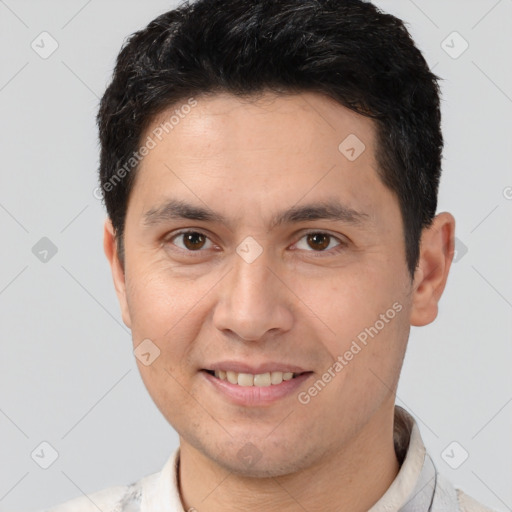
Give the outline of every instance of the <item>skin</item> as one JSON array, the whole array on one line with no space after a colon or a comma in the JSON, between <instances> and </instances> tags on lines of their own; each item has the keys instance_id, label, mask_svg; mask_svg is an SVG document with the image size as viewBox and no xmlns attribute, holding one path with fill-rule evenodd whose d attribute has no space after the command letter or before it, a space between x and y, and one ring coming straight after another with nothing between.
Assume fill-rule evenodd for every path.
<instances>
[{"instance_id":1,"label":"skin","mask_svg":"<svg viewBox=\"0 0 512 512\"><path fill-rule=\"evenodd\" d=\"M393 416L395 393L411 325L422 326L434 321L453 257L455 220L450 213L440 213L422 234L420 261L412 281L407 269L402 221L396 196L378 179L373 122L316 93L279 96L267 92L261 97L243 101L226 93L196 98L198 103L142 161L129 200L124 234L125 253L124 268L119 260L114 231L109 220L105 223L104 242L125 324L132 330L134 347L149 337L161 353L148 367L137 361L144 383L159 409L180 436L180 492L185 511L192 507L199 511L367 511L385 492L400 470L393 446ZM307 404L300 404L295 393L260 407L235 405L213 387L200 371L221 360L236 359L254 364L272 360L297 365L313 373L296 392L308 390L361 333L397 302L403 309ZM367 215L364 225L330 220L303 221L269 228L270 218L283 209L332 197ZM147 227L143 216L172 197L208 208L225 216L231 224L173 218ZM349 161L337 147L351 133L364 142L366 149L355 161ZM248 235L254 238L264 251L250 264L235 249ZM191 246L175 232L184 228L207 235ZM247 444L260 459L249 465L238 453ZM142 140L169 115L175 106L152 123ZM332 235L318 241L307 238L311 231Z\"/></svg>"}]
</instances>

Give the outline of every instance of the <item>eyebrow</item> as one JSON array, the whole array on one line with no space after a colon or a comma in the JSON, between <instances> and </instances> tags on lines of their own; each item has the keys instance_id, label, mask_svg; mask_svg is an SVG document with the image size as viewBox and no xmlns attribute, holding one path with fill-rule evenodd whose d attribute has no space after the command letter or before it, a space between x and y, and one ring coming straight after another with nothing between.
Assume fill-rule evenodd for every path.
<instances>
[{"instance_id":1,"label":"eyebrow","mask_svg":"<svg viewBox=\"0 0 512 512\"><path fill-rule=\"evenodd\" d=\"M307 221L324 220L339 221L358 226L362 226L370 221L370 217L367 213L355 210L344 205L336 199L330 199L300 206L296 205L286 210L279 212L270 219L269 230L281 225ZM194 205L178 199L169 199L163 204L147 211L142 218L145 226L154 226L172 220L184 219L217 223L230 227L231 223L222 215L202 206Z\"/></svg>"}]
</instances>

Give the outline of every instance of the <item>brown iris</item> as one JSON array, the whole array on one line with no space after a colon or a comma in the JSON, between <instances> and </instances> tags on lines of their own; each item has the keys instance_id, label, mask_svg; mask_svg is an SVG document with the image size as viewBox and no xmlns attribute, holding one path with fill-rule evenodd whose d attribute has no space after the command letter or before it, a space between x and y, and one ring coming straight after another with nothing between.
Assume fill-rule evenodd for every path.
<instances>
[{"instance_id":1,"label":"brown iris","mask_svg":"<svg viewBox=\"0 0 512 512\"><path fill-rule=\"evenodd\" d=\"M206 236L200 233L196 232L188 232L186 233L182 233L183 238L185 247L190 250L196 250L202 248L206 239Z\"/></svg>"},{"instance_id":2,"label":"brown iris","mask_svg":"<svg viewBox=\"0 0 512 512\"><path fill-rule=\"evenodd\" d=\"M321 250L327 248L329 244L330 236L326 234L318 233L312 233L307 235L307 237L308 243L312 242L312 244L318 246L316 248Z\"/></svg>"}]
</instances>

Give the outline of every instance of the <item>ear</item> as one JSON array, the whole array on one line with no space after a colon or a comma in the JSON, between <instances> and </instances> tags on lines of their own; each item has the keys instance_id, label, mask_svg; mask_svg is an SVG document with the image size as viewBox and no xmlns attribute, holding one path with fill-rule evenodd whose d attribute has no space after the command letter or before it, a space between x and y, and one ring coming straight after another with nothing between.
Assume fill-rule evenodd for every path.
<instances>
[{"instance_id":1,"label":"ear","mask_svg":"<svg viewBox=\"0 0 512 512\"><path fill-rule=\"evenodd\" d=\"M124 270L119 259L117 248L115 232L110 218L107 218L104 224L104 242L103 240L104 251L110 265L115 288L120 305L123 321L128 328L131 328L131 322L126 295L126 287Z\"/></svg>"},{"instance_id":2,"label":"ear","mask_svg":"<svg viewBox=\"0 0 512 512\"><path fill-rule=\"evenodd\" d=\"M444 212L435 216L431 225L423 230L420 245L420 257L414 278L410 324L414 326L424 326L434 321L438 313L438 303L445 287L449 271L454 255L454 245L455 219L449 212Z\"/></svg>"}]
</instances>

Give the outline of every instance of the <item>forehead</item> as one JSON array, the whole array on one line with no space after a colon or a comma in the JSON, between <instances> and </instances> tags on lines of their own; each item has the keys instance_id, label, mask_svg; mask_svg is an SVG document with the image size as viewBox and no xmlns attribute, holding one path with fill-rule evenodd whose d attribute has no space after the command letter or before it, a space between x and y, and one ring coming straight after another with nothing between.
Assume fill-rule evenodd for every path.
<instances>
[{"instance_id":1,"label":"forehead","mask_svg":"<svg viewBox=\"0 0 512 512\"><path fill-rule=\"evenodd\" d=\"M225 93L211 96L196 96L193 108L181 108L191 102L186 99L163 112L153 121L142 137L143 141L153 138L155 145L141 162L132 192L142 200L138 210L147 218L147 213L165 206L169 196L218 212L236 212L247 211L271 224L276 213L302 202L308 205L338 197L341 204L349 209L365 213L367 217L374 218L381 203L394 199L378 178L374 150L374 127L371 120L353 112L331 99L315 93L284 95L269 93L250 98L241 98Z\"/></svg>"},{"instance_id":2,"label":"forehead","mask_svg":"<svg viewBox=\"0 0 512 512\"><path fill-rule=\"evenodd\" d=\"M178 155L185 153L189 149L193 149L196 156L215 156L220 149L238 152L269 150L277 147L293 150L297 153L318 153L328 148L331 155L335 158L340 157L339 144L350 135L355 135L364 140L364 145L373 146L374 140L374 128L372 120L362 116L348 109L327 96L312 92L305 92L294 94L281 94L267 92L252 96L239 97L225 92L215 94L201 95L194 98L195 106L189 108L190 99L184 99L164 111L154 119L146 134L160 131L161 136L165 138L173 133L180 137L180 146L182 150Z\"/></svg>"}]
</instances>

